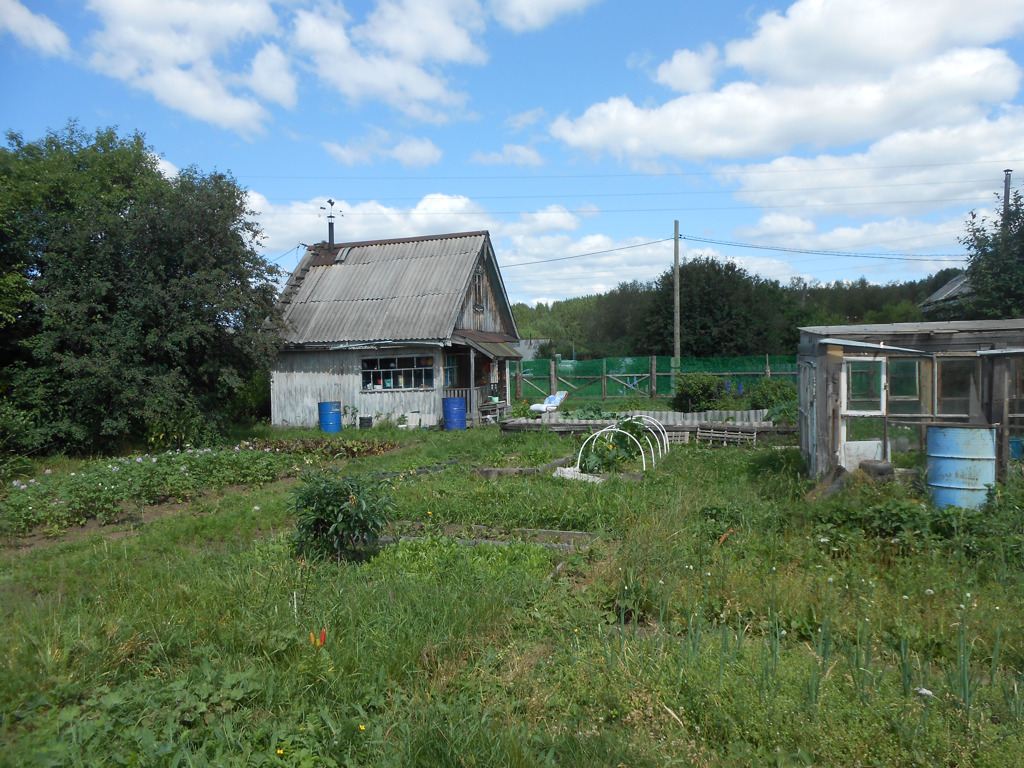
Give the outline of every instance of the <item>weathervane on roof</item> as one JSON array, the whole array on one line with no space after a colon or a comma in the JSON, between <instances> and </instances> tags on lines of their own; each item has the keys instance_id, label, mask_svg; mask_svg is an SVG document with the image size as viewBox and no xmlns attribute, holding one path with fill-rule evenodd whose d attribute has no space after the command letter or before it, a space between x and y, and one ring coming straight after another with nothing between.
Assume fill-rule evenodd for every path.
<instances>
[{"instance_id":1,"label":"weathervane on roof","mask_svg":"<svg viewBox=\"0 0 1024 768\"><path fill-rule=\"evenodd\" d=\"M330 205L330 211L327 217L329 224L328 229L329 239L328 237L329 248L333 249L334 245L334 220L335 216L333 212L333 207L336 202L332 199L328 198L326 202ZM329 210L321 205L320 210ZM342 215L339 211L339 216Z\"/></svg>"}]
</instances>

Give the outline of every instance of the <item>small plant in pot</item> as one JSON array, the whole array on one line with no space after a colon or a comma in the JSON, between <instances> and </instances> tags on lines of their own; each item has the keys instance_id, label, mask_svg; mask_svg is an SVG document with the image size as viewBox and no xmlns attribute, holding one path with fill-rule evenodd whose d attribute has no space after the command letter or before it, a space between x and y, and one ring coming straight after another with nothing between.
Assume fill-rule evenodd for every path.
<instances>
[{"instance_id":1,"label":"small plant in pot","mask_svg":"<svg viewBox=\"0 0 1024 768\"><path fill-rule=\"evenodd\" d=\"M366 477L340 477L335 469L316 472L311 470L303 474L291 497L289 509L296 517L296 528L292 541L293 547L298 554L312 559L330 558L360 559L376 551L380 533L390 521L394 506L389 484L384 480Z\"/></svg>"}]
</instances>

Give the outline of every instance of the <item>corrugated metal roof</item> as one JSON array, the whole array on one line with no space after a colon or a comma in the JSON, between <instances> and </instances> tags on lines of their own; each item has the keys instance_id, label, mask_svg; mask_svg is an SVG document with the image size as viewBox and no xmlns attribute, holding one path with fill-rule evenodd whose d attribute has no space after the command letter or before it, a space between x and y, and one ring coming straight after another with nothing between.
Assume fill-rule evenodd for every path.
<instances>
[{"instance_id":1,"label":"corrugated metal roof","mask_svg":"<svg viewBox=\"0 0 1024 768\"><path fill-rule=\"evenodd\" d=\"M441 340L449 338L468 288L473 267L489 239L487 232L467 233L395 240L336 244L332 250L325 243L311 247L303 261L310 268L302 276L302 263L291 283L298 282L289 295L284 311L285 344L311 344L354 343L396 340Z\"/></svg>"}]
</instances>

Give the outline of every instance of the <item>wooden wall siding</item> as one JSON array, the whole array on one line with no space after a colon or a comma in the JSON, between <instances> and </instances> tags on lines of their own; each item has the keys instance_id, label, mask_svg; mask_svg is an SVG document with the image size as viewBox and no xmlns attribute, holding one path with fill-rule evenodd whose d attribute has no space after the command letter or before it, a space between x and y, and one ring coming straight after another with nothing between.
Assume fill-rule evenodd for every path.
<instances>
[{"instance_id":1,"label":"wooden wall siding","mask_svg":"<svg viewBox=\"0 0 1024 768\"><path fill-rule=\"evenodd\" d=\"M319 422L319 402L338 401L345 405L356 407L360 416L380 417L385 414L397 419L404 414L411 425L434 426L440 421L443 377L443 349L435 347L411 347L402 349L343 351L300 351L280 353L272 371L271 391L272 425L286 427L317 427ZM382 357L386 356L432 356L434 360L434 375L435 385L434 389L363 391L361 362L364 357Z\"/></svg>"},{"instance_id":2,"label":"wooden wall siding","mask_svg":"<svg viewBox=\"0 0 1024 768\"><path fill-rule=\"evenodd\" d=\"M504 327L501 315L498 308L499 304L492 281L481 259L472 274L466 296L463 301L459 318L456 324L456 329L475 330L490 332L512 333L513 329ZM476 302L476 269L483 270L482 312L478 312L474 309Z\"/></svg>"}]
</instances>

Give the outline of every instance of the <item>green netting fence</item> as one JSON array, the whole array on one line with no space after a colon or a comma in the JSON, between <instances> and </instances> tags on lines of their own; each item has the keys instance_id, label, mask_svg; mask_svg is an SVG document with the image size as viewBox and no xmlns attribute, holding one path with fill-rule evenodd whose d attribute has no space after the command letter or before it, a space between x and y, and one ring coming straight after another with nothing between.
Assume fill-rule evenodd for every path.
<instances>
[{"instance_id":1,"label":"green netting fence","mask_svg":"<svg viewBox=\"0 0 1024 768\"><path fill-rule=\"evenodd\" d=\"M575 397L606 398L650 397L653 376L658 397L672 396L674 375L673 358L660 356L655 358L643 356L574 361L559 360L555 362L556 390L567 390ZM765 375L783 377L795 382L797 374L796 357L783 355L700 358L685 357L678 360L678 373L707 372L724 378L730 391L740 394ZM520 361L522 373L522 396L526 398L541 398L551 394L551 360Z\"/></svg>"}]
</instances>

